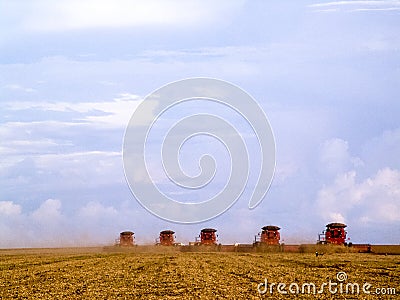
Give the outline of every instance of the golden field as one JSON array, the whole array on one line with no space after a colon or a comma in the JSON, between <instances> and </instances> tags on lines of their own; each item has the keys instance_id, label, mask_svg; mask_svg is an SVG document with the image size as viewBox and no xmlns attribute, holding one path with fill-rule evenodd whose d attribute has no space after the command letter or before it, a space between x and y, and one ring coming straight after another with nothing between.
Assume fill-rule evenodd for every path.
<instances>
[{"instance_id":1,"label":"golden field","mask_svg":"<svg viewBox=\"0 0 400 300\"><path fill-rule=\"evenodd\" d=\"M143 253L136 250L115 251L103 248L66 248L62 249L30 249L0 250L0 299L265 299L344 299L400 299L400 255L381 255L350 253L330 253L317 257L312 253L238 253L208 252L184 253L173 250ZM294 282L301 288L302 284L313 282L319 290L321 283L332 281L337 283L337 272L345 272L348 277L346 282L357 283L361 286L366 282L371 283L370 294L347 294L338 292L333 296L326 288L322 294L301 293L296 296L279 294L275 287L272 294L259 295L257 287L266 277L269 283L284 283L288 286ZM397 295L385 296L374 294L377 288L395 288Z\"/></svg>"}]
</instances>

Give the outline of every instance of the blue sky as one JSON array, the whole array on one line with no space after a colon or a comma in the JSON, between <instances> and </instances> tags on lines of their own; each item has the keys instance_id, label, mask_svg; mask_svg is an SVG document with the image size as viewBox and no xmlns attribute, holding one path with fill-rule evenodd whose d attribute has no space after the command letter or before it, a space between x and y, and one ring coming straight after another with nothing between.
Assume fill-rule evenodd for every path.
<instances>
[{"instance_id":1,"label":"blue sky","mask_svg":"<svg viewBox=\"0 0 400 300\"><path fill-rule=\"evenodd\" d=\"M203 227L217 227L221 243L250 243L263 225L274 224L282 226L281 235L285 243L313 242L328 221L344 221L352 241L363 243L399 243L400 239L400 50L400 1L187 1L3 1L0 7L0 247L18 247L105 244L112 243L121 230L133 230L139 243L151 243L160 231L167 228L175 229L178 241L191 242ZM268 117L276 138L277 162L273 184L263 202L252 211L247 208L246 194L228 211L219 217L202 224L182 225L166 222L147 212L133 197L125 180L122 161L122 142L125 128L134 110L146 95L164 84L188 77L211 77L230 81L250 93L259 103ZM188 149L184 159L195 172L199 152ZM224 162L226 154L216 145L215 155Z\"/></svg>"}]
</instances>

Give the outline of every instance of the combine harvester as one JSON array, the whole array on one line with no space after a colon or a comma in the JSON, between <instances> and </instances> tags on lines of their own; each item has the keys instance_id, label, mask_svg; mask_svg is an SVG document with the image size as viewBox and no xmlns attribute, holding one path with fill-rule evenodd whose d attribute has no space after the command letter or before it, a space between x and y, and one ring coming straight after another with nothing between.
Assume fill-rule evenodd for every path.
<instances>
[{"instance_id":1,"label":"combine harvester","mask_svg":"<svg viewBox=\"0 0 400 300\"><path fill-rule=\"evenodd\" d=\"M165 230L161 231L158 239L156 239L156 245L167 246L176 246L180 245L179 243L175 243L175 238L177 237L173 234L175 234L175 232L171 230Z\"/></svg>"},{"instance_id":2,"label":"combine harvester","mask_svg":"<svg viewBox=\"0 0 400 300\"><path fill-rule=\"evenodd\" d=\"M331 223L326 225L326 229L318 235L318 240L317 244L326 245L335 245L348 247L354 249L355 252L364 253L371 253L371 244L354 244L350 242L348 244L346 240L351 240L347 236L345 229L348 225L341 223Z\"/></svg>"},{"instance_id":3,"label":"combine harvester","mask_svg":"<svg viewBox=\"0 0 400 300\"><path fill-rule=\"evenodd\" d=\"M262 227L260 232L255 236L253 244L242 244L226 245L218 243L218 239L217 230L213 228L203 228L194 242L190 242L186 245L176 242L175 232L171 230L165 230L161 231L154 245L144 245L138 246L135 242L134 233L131 231L122 231L114 246L110 247L105 247L106 250L119 249L126 251L142 252L152 251L161 252L165 251L172 252L230 252L264 253L268 252L307 253L311 253L315 252L317 256L326 253L351 252L362 253L389 254L400 254L400 245L382 245L360 244L354 244L350 242L345 229L348 225L341 223L329 223L323 231L318 236L317 244L300 244L288 245L280 242L280 227L273 225L269 225Z\"/></svg>"},{"instance_id":4,"label":"combine harvester","mask_svg":"<svg viewBox=\"0 0 400 300\"><path fill-rule=\"evenodd\" d=\"M218 235L216 234L217 230L213 228L205 228L200 231L200 232L199 236L195 238L195 242L189 242L189 245L187 245L181 246L181 251L184 252L206 252L221 251L221 244L218 244Z\"/></svg>"}]
</instances>

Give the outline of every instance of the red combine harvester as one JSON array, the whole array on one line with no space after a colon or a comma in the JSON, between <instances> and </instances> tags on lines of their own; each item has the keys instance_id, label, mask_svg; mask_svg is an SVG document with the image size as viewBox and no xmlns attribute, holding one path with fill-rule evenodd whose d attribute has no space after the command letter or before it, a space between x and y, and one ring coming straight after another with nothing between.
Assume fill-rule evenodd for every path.
<instances>
[{"instance_id":1,"label":"red combine harvester","mask_svg":"<svg viewBox=\"0 0 400 300\"><path fill-rule=\"evenodd\" d=\"M159 237L156 241L156 245L171 246L176 246L173 251L190 252L210 252L214 251L219 252L296 252L306 253L317 250L322 252L327 251L331 251L331 246L320 246L313 244L285 244L280 242L280 227L272 225L262 227L262 231L256 235L253 244L241 244L237 243L230 245L226 245L218 244L216 230L212 228L203 228L194 242L189 242L189 245L175 242L175 232L171 230L165 230L161 231ZM342 223L331 223L326 225L326 229L319 234L317 244L322 245L332 245L333 252L353 252L366 253L389 254L400 254L400 245L384 245L354 244L348 241L346 229L347 225ZM122 231L114 246L135 246L135 251L142 249L146 251L151 248L145 248L149 245L137 246L135 242L134 233L130 231Z\"/></svg>"},{"instance_id":2,"label":"red combine harvester","mask_svg":"<svg viewBox=\"0 0 400 300\"><path fill-rule=\"evenodd\" d=\"M371 244L356 244L350 243L352 242L347 243L347 233L345 229L348 225L341 223L331 223L326 225L326 229L319 235L317 243L320 244L325 244L342 245L346 246L351 247L356 251L362 253L368 253L372 252Z\"/></svg>"},{"instance_id":3,"label":"red combine harvester","mask_svg":"<svg viewBox=\"0 0 400 300\"><path fill-rule=\"evenodd\" d=\"M198 245L216 245L217 243L217 238L216 231L218 230L211 228L205 228L201 230L199 237L196 238L196 240L195 244Z\"/></svg>"},{"instance_id":4,"label":"red combine harvester","mask_svg":"<svg viewBox=\"0 0 400 300\"><path fill-rule=\"evenodd\" d=\"M120 235L118 242L117 240L117 245L122 246L134 246L134 233L130 231L123 231L125 232L121 232Z\"/></svg>"},{"instance_id":5,"label":"red combine harvester","mask_svg":"<svg viewBox=\"0 0 400 300\"><path fill-rule=\"evenodd\" d=\"M267 226L262 227L262 232L258 233L259 234L255 236L254 244L257 245L280 245L280 232L279 234L280 227L271 225L269 225Z\"/></svg>"},{"instance_id":6,"label":"red combine harvester","mask_svg":"<svg viewBox=\"0 0 400 300\"><path fill-rule=\"evenodd\" d=\"M169 246L171 246L175 245L175 238L174 234L175 232L171 230L163 230L165 231L161 231L159 237L156 241L156 245Z\"/></svg>"},{"instance_id":7,"label":"red combine harvester","mask_svg":"<svg viewBox=\"0 0 400 300\"><path fill-rule=\"evenodd\" d=\"M328 244L343 245L347 245L346 240L346 238L347 232L345 231L346 225L342 223L331 223L326 225L326 230L323 231L318 237L318 244Z\"/></svg>"}]
</instances>

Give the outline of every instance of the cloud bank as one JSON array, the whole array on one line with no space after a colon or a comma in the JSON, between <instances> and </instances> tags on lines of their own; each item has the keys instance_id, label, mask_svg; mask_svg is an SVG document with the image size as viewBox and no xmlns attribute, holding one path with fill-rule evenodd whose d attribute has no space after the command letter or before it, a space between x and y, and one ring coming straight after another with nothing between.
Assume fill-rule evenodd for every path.
<instances>
[{"instance_id":1,"label":"cloud bank","mask_svg":"<svg viewBox=\"0 0 400 300\"><path fill-rule=\"evenodd\" d=\"M1 1L0 6L0 74L0 129L0 247L110 244L122 229L135 231L139 243L152 243L160 230L172 228L181 242L192 241L202 227L217 227L221 243L250 242L263 225L272 224L280 225L285 243L315 242L316 234L324 228L326 222L346 221L351 238L357 242L399 243L398 183L400 166L399 77L400 20L398 16L399 1L332 1L311 3L303 0L286 3L267 1L224 1L216 3L207 1L149 1L143 2L79 1ZM132 113L145 96L161 86L179 79L199 76L220 78L236 84L251 94L265 111L273 128L277 147L276 175L266 198L256 209L248 211L246 197L252 190L246 190L242 198L226 213L208 223L185 226L164 222L144 210L131 195L124 176L121 153L124 130ZM198 155L211 148L219 160L227 157L218 145L206 139L190 144L183 152L182 163L187 173L196 175ZM185 110L177 110L164 118L153 136L153 146L162 138L161 131L185 113L205 110L209 107L199 105ZM170 188L155 161L150 161L156 178L166 192L179 194L186 201L186 194ZM232 117L234 125L246 128ZM237 234L232 233L232 224L236 225ZM256 154L255 147L250 146L250 153ZM224 113L213 107L213 113Z\"/></svg>"}]
</instances>

